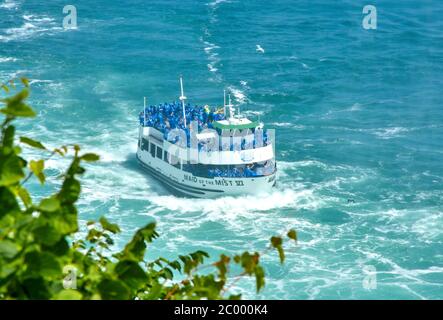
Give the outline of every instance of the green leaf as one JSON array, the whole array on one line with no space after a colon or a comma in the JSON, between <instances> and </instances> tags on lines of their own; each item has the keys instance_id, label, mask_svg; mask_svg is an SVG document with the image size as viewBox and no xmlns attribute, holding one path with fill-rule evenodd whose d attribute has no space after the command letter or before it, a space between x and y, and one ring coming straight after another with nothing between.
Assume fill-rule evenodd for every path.
<instances>
[{"instance_id":1,"label":"green leaf","mask_svg":"<svg viewBox=\"0 0 443 320\"><path fill-rule=\"evenodd\" d=\"M72 234L78 230L78 216L76 207L73 204L67 203L62 204L60 214L55 215L51 215L51 221L55 229L57 229L61 234L66 235Z\"/></svg>"},{"instance_id":2,"label":"green leaf","mask_svg":"<svg viewBox=\"0 0 443 320\"><path fill-rule=\"evenodd\" d=\"M148 294L143 296L143 299L150 300L158 300L161 296L162 291L163 287L160 283L156 282L154 282L148 293Z\"/></svg>"},{"instance_id":3,"label":"green leaf","mask_svg":"<svg viewBox=\"0 0 443 320\"><path fill-rule=\"evenodd\" d=\"M60 238L60 240L56 243L52 245L48 245L42 244L42 250L49 251L55 255L58 256L65 256L68 252L70 248L70 244L68 242L65 238ZM50 241L46 240L45 242L52 242L52 240ZM56 232L60 233L57 229Z\"/></svg>"},{"instance_id":4,"label":"green leaf","mask_svg":"<svg viewBox=\"0 0 443 320\"><path fill-rule=\"evenodd\" d=\"M130 297L130 289L123 283L121 281L108 279L103 279L98 285L98 290L103 300L128 300Z\"/></svg>"},{"instance_id":5,"label":"green leaf","mask_svg":"<svg viewBox=\"0 0 443 320\"><path fill-rule=\"evenodd\" d=\"M21 117L35 117L36 113L32 110L32 108L27 105L23 103L19 103L14 106L14 108L6 108L0 109L0 112L7 115Z\"/></svg>"},{"instance_id":6,"label":"green leaf","mask_svg":"<svg viewBox=\"0 0 443 320\"><path fill-rule=\"evenodd\" d=\"M274 248L277 249L281 263L283 263L285 259L285 256L284 251L282 245L283 241L281 237L277 237L273 236L275 237L271 237L271 243Z\"/></svg>"},{"instance_id":7,"label":"green leaf","mask_svg":"<svg viewBox=\"0 0 443 320\"><path fill-rule=\"evenodd\" d=\"M168 264L174 269L180 272L181 272L181 264L177 261L173 261Z\"/></svg>"},{"instance_id":8,"label":"green leaf","mask_svg":"<svg viewBox=\"0 0 443 320\"><path fill-rule=\"evenodd\" d=\"M297 241L297 234L295 230L291 229L287 234L287 236L291 239L295 241Z\"/></svg>"},{"instance_id":9,"label":"green leaf","mask_svg":"<svg viewBox=\"0 0 443 320\"><path fill-rule=\"evenodd\" d=\"M6 259L11 259L15 257L21 249L21 247L15 242L8 240L2 240L0 243L0 257Z\"/></svg>"},{"instance_id":10,"label":"green leaf","mask_svg":"<svg viewBox=\"0 0 443 320\"><path fill-rule=\"evenodd\" d=\"M138 263L131 260L125 260L118 262L115 268L115 271L120 280L121 280L128 286L134 290L138 290L141 287L145 285L148 280L148 278L145 272Z\"/></svg>"},{"instance_id":11,"label":"green leaf","mask_svg":"<svg viewBox=\"0 0 443 320\"><path fill-rule=\"evenodd\" d=\"M6 104L6 108L0 109L0 112L10 116L25 117L33 117L36 115L31 107L24 103L24 101L29 95L29 90L26 88L15 95L15 96L5 99L4 100Z\"/></svg>"},{"instance_id":12,"label":"green leaf","mask_svg":"<svg viewBox=\"0 0 443 320\"><path fill-rule=\"evenodd\" d=\"M52 246L56 244L61 240L62 234L56 229L48 222L41 226L40 226L33 230L33 233L37 242L47 246Z\"/></svg>"},{"instance_id":13,"label":"green leaf","mask_svg":"<svg viewBox=\"0 0 443 320\"><path fill-rule=\"evenodd\" d=\"M8 86L3 84L1 87L6 93L9 93L10 90L9 90Z\"/></svg>"},{"instance_id":14,"label":"green leaf","mask_svg":"<svg viewBox=\"0 0 443 320\"><path fill-rule=\"evenodd\" d=\"M120 232L120 229L118 225L116 224L110 223L105 217L101 217L99 221L103 229L115 234Z\"/></svg>"},{"instance_id":15,"label":"green leaf","mask_svg":"<svg viewBox=\"0 0 443 320\"><path fill-rule=\"evenodd\" d=\"M197 251L190 254L190 255L192 258L196 263L196 264L200 264L204 262L204 258L206 257L207 258L209 257L208 253L207 253L203 251L199 250Z\"/></svg>"},{"instance_id":16,"label":"green leaf","mask_svg":"<svg viewBox=\"0 0 443 320\"><path fill-rule=\"evenodd\" d=\"M21 283L22 287L27 299L40 300L47 300L49 299L51 295L46 281L44 280L42 276L35 276L37 277L27 278Z\"/></svg>"},{"instance_id":17,"label":"green leaf","mask_svg":"<svg viewBox=\"0 0 443 320\"><path fill-rule=\"evenodd\" d=\"M80 194L80 189L81 189L79 181L73 178L66 178L62 185L61 191L59 192L58 196L59 200L63 203L72 203L76 202Z\"/></svg>"},{"instance_id":18,"label":"green leaf","mask_svg":"<svg viewBox=\"0 0 443 320\"><path fill-rule=\"evenodd\" d=\"M231 258L223 254L221 254L220 259L219 261L215 263L216 268L219 270L219 278L223 280L226 280L226 275L228 270L228 266Z\"/></svg>"},{"instance_id":19,"label":"green leaf","mask_svg":"<svg viewBox=\"0 0 443 320\"><path fill-rule=\"evenodd\" d=\"M21 158L14 154L10 154L2 159L0 159L0 186L6 186L10 185L15 184L21 180L25 175L23 168L25 166L25 162Z\"/></svg>"},{"instance_id":20,"label":"green leaf","mask_svg":"<svg viewBox=\"0 0 443 320\"><path fill-rule=\"evenodd\" d=\"M264 287L265 283L265 274L263 269L261 266L257 265L254 271L256 279L256 287L257 293Z\"/></svg>"},{"instance_id":21,"label":"green leaf","mask_svg":"<svg viewBox=\"0 0 443 320\"><path fill-rule=\"evenodd\" d=\"M271 243L274 248L278 247L276 246L281 246L282 244L282 239L283 238L274 236L272 237L271 238Z\"/></svg>"},{"instance_id":22,"label":"green leaf","mask_svg":"<svg viewBox=\"0 0 443 320\"><path fill-rule=\"evenodd\" d=\"M27 253L25 257L25 263L27 267L27 271L33 274L45 277L53 277L60 276L62 272L61 267L56 257L52 253L46 252L30 251L32 252Z\"/></svg>"},{"instance_id":23,"label":"green leaf","mask_svg":"<svg viewBox=\"0 0 443 320\"><path fill-rule=\"evenodd\" d=\"M167 280L172 280L173 278L173 274L172 270L168 268L165 268L162 270L163 272L162 276Z\"/></svg>"},{"instance_id":24,"label":"green leaf","mask_svg":"<svg viewBox=\"0 0 443 320\"><path fill-rule=\"evenodd\" d=\"M46 198L41 201L38 208L39 210L47 212L52 212L56 211L60 209L60 204L59 200L53 197L51 198Z\"/></svg>"},{"instance_id":25,"label":"green leaf","mask_svg":"<svg viewBox=\"0 0 443 320\"><path fill-rule=\"evenodd\" d=\"M82 299L82 295L79 291L70 289L68 290L63 290L58 293L55 297L55 300L80 300Z\"/></svg>"},{"instance_id":26,"label":"green leaf","mask_svg":"<svg viewBox=\"0 0 443 320\"><path fill-rule=\"evenodd\" d=\"M30 169L38 179L42 185L45 181L44 168L44 160L40 160L36 161L35 160L31 160L30 163Z\"/></svg>"},{"instance_id":27,"label":"green leaf","mask_svg":"<svg viewBox=\"0 0 443 320\"><path fill-rule=\"evenodd\" d=\"M151 223L138 230L131 241L126 245L123 251L120 256L138 261L142 261L143 260L146 248L146 242L152 242L152 240L158 236L157 232L155 230L155 223Z\"/></svg>"},{"instance_id":28,"label":"green leaf","mask_svg":"<svg viewBox=\"0 0 443 320\"><path fill-rule=\"evenodd\" d=\"M6 187L2 187L0 186L0 220L4 215L8 214L12 215L15 212L21 211L18 203L15 197L14 193L12 193L10 189Z\"/></svg>"},{"instance_id":29,"label":"green leaf","mask_svg":"<svg viewBox=\"0 0 443 320\"><path fill-rule=\"evenodd\" d=\"M19 187L18 190L18 195L22 201L24 205L28 208L32 205L32 200L30 195L27 189L23 188L24 187Z\"/></svg>"},{"instance_id":30,"label":"green leaf","mask_svg":"<svg viewBox=\"0 0 443 320\"><path fill-rule=\"evenodd\" d=\"M35 148L43 150L46 150L46 148L41 142L34 140L30 138L24 137L20 137L20 142L21 142Z\"/></svg>"},{"instance_id":31,"label":"green leaf","mask_svg":"<svg viewBox=\"0 0 443 320\"><path fill-rule=\"evenodd\" d=\"M26 78L23 77L20 79L23 84L25 87L29 87L29 80Z\"/></svg>"},{"instance_id":32,"label":"green leaf","mask_svg":"<svg viewBox=\"0 0 443 320\"><path fill-rule=\"evenodd\" d=\"M99 160L100 158L99 156L93 153L89 153L82 155L80 158L85 161L90 162L94 162Z\"/></svg>"},{"instance_id":33,"label":"green leaf","mask_svg":"<svg viewBox=\"0 0 443 320\"><path fill-rule=\"evenodd\" d=\"M15 130L14 126L8 126L5 130L3 137L3 146L11 148L13 146L14 140Z\"/></svg>"},{"instance_id":34,"label":"green leaf","mask_svg":"<svg viewBox=\"0 0 443 320\"><path fill-rule=\"evenodd\" d=\"M254 272L256 266L259 262L259 255L256 251L253 255L248 252L244 252L241 256L239 260L239 263L240 261L242 267L247 274L252 275ZM238 260L234 256L234 261Z\"/></svg>"}]
</instances>

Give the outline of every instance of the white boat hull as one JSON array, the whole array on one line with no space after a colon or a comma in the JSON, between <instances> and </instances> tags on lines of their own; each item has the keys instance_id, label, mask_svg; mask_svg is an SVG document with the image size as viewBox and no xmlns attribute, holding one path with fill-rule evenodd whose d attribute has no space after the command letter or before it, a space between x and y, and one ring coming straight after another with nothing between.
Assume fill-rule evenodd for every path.
<instances>
[{"instance_id":1,"label":"white boat hull","mask_svg":"<svg viewBox=\"0 0 443 320\"><path fill-rule=\"evenodd\" d=\"M210 198L222 196L231 196L263 193L264 192L269 192L276 183L275 173L266 176L254 177L237 177L233 178L219 177L210 178L194 176L195 175L177 168L158 158L154 157L147 151L138 148L136 156L142 167L154 177L163 183L169 189L173 190L176 194L189 197L204 198Z\"/></svg>"}]
</instances>

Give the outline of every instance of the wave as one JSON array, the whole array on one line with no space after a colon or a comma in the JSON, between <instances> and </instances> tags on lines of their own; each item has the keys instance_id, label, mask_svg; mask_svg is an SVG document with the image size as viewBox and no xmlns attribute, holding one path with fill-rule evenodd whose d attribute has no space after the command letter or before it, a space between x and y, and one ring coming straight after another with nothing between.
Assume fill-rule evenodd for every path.
<instances>
[{"instance_id":1,"label":"wave","mask_svg":"<svg viewBox=\"0 0 443 320\"><path fill-rule=\"evenodd\" d=\"M59 26L54 19L45 15L38 16L36 15L23 15L23 19L24 23L19 27L15 27L6 29L3 34L0 34L0 42L5 42L28 39L37 36L54 33L54 32L63 30L63 28Z\"/></svg>"},{"instance_id":2,"label":"wave","mask_svg":"<svg viewBox=\"0 0 443 320\"><path fill-rule=\"evenodd\" d=\"M228 90L232 93L234 97L239 104L243 104L249 101L249 100L246 95L243 91L233 86L228 86Z\"/></svg>"},{"instance_id":3,"label":"wave","mask_svg":"<svg viewBox=\"0 0 443 320\"><path fill-rule=\"evenodd\" d=\"M24 77L30 72L27 70L19 70L12 72L2 72L0 69L0 82L6 82L12 79L16 79L19 78Z\"/></svg>"},{"instance_id":4,"label":"wave","mask_svg":"<svg viewBox=\"0 0 443 320\"><path fill-rule=\"evenodd\" d=\"M20 4L12 0L5 0L4 2L0 4L0 8L7 9L7 10L16 9L18 8Z\"/></svg>"},{"instance_id":5,"label":"wave","mask_svg":"<svg viewBox=\"0 0 443 320\"><path fill-rule=\"evenodd\" d=\"M54 19L46 16L41 16L41 17L33 15L23 15L23 19L30 22L50 22L54 21Z\"/></svg>"},{"instance_id":6,"label":"wave","mask_svg":"<svg viewBox=\"0 0 443 320\"><path fill-rule=\"evenodd\" d=\"M215 0L215 1L208 3L207 2L207 6L213 7L217 7L220 4L225 3L229 3L232 1L226 0Z\"/></svg>"},{"instance_id":7,"label":"wave","mask_svg":"<svg viewBox=\"0 0 443 320\"><path fill-rule=\"evenodd\" d=\"M285 122L281 123L279 122L276 122L272 123L269 124L279 127L288 127L292 126L292 123Z\"/></svg>"},{"instance_id":8,"label":"wave","mask_svg":"<svg viewBox=\"0 0 443 320\"><path fill-rule=\"evenodd\" d=\"M401 137L403 133L405 133L410 131L413 129L410 129L402 127L393 127L389 128L377 129L373 130L373 132L376 136L382 139L390 139L394 138Z\"/></svg>"},{"instance_id":9,"label":"wave","mask_svg":"<svg viewBox=\"0 0 443 320\"><path fill-rule=\"evenodd\" d=\"M0 57L0 63L9 62L16 62L18 59L17 58L9 57Z\"/></svg>"},{"instance_id":10,"label":"wave","mask_svg":"<svg viewBox=\"0 0 443 320\"><path fill-rule=\"evenodd\" d=\"M159 196L151 197L150 201L157 206L173 211L185 214L194 212L217 215L221 219L227 214L238 214L245 215L260 212L267 212L271 210L285 208L310 208L318 206L313 202L309 203L308 199L312 199L313 195L311 190L306 190L296 191L291 189L275 190L268 194L247 195L234 197L224 197L213 199L196 199L178 198L174 196Z\"/></svg>"},{"instance_id":11,"label":"wave","mask_svg":"<svg viewBox=\"0 0 443 320\"><path fill-rule=\"evenodd\" d=\"M218 71L218 67L217 67L220 62L220 60L216 51L216 50L220 48L220 47L215 44L208 41L204 41L202 38L201 41L203 41L204 47L205 45L204 50L208 58L209 63L207 65L209 71L213 73L215 73Z\"/></svg>"}]
</instances>

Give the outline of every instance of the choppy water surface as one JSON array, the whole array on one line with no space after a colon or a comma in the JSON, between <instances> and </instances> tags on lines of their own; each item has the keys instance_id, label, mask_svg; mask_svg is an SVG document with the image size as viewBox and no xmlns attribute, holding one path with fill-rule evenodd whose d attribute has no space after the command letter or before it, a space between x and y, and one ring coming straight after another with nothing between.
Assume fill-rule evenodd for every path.
<instances>
[{"instance_id":1,"label":"choppy water surface","mask_svg":"<svg viewBox=\"0 0 443 320\"><path fill-rule=\"evenodd\" d=\"M438 1L377 1L378 30L364 30L361 24L364 1L222 1L81 1L77 2L78 30L65 31L62 26L64 2L0 0L0 77L2 81L21 74L31 78L33 103L40 117L21 125L21 131L55 146L68 142L80 142L84 148L102 154L102 161L90 167L83 179L83 196L80 202L82 220L95 219L104 214L124 227L118 246L128 240L136 229L152 219L157 221L161 238L151 246L150 256L171 256L201 248L214 255L252 250L263 251L270 236L293 227L299 232L299 246L288 249L286 265L280 266L276 255L264 256L267 278L266 288L257 296L252 289L255 281L246 279L239 282L236 289L250 298L293 299L322 298L377 298L398 299L443 298L443 96L443 4ZM221 104L223 88L231 88L236 103L277 130L278 186L274 192L256 197L221 198L214 200L195 200L174 197L141 171L134 159L137 135L137 116L144 95L154 104L177 99L179 74L184 76L187 95L193 103ZM50 188L60 184L55 178L67 163L49 161ZM368 271L377 271L377 288L368 291L363 284ZM37 196L41 194L36 183L30 185Z\"/></svg>"}]
</instances>

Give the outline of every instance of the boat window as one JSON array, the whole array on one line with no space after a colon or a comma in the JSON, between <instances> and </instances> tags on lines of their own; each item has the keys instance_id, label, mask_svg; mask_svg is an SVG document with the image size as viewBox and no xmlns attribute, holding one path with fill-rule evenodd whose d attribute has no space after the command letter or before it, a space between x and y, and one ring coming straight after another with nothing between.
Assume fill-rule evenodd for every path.
<instances>
[{"instance_id":1,"label":"boat window","mask_svg":"<svg viewBox=\"0 0 443 320\"><path fill-rule=\"evenodd\" d=\"M177 157L171 154L169 154L168 159L168 163L175 167L179 169L181 169L180 166L180 159Z\"/></svg>"},{"instance_id":2,"label":"boat window","mask_svg":"<svg viewBox=\"0 0 443 320\"><path fill-rule=\"evenodd\" d=\"M162 148L161 148L157 146L156 154L157 158L162 159L162 152L163 152Z\"/></svg>"},{"instance_id":3,"label":"boat window","mask_svg":"<svg viewBox=\"0 0 443 320\"><path fill-rule=\"evenodd\" d=\"M149 143L146 139L142 139L141 142L141 146L140 146L142 150L149 152Z\"/></svg>"},{"instance_id":4,"label":"boat window","mask_svg":"<svg viewBox=\"0 0 443 320\"><path fill-rule=\"evenodd\" d=\"M150 152L152 157L155 157L155 148L156 146L152 143L150 143Z\"/></svg>"}]
</instances>

